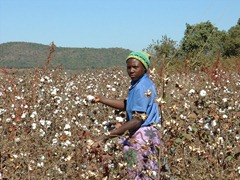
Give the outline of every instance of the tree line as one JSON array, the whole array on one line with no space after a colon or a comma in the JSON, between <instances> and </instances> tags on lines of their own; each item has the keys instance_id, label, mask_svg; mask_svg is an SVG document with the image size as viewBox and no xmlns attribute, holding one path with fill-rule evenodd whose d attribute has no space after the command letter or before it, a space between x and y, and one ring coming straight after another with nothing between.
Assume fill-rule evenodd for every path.
<instances>
[{"instance_id":1,"label":"tree line","mask_svg":"<svg viewBox=\"0 0 240 180\"><path fill-rule=\"evenodd\" d=\"M239 17L237 24L229 29L228 31L221 31L209 21L199 23L194 25L186 24L186 28L184 34L184 36L178 45L176 41L175 41L166 35L162 36L161 40L154 41L144 50L154 55L155 58L160 59L187 59L193 61L200 61L205 58L209 58L209 59L217 57L220 52L222 58L240 57L240 19Z\"/></svg>"},{"instance_id":2,"label":"tree line","mask_svg":"<svg viewBox=\"0 0 240 180\"><path fill-rule=\"evenodd\" d=\"M61 66L66 69L74 70L87 69L105 68L112 67L124 67L126 58L131 51L129 49L117 48L71 48L59 47L54 44L54 49L51 55L50 65L54 67ZM0 59L0 68L43 68L47 60L50 47L51 46L34 43L26 42L10 42L6 43L0 44L0 50L1 54Z\"/></svg>"},{"instance_id":3,"label":"tree line","mask_svg":"<svg viewBox=\"0 0 240 180\"><path fill-rule=\"evenodd\" d=\"M199 23L194 25L186 24L186 28L182 40L178 43L166 35L163 35L161 40L152 40L152 43L148 47L142 50L151 54L153 58L153 62L157 62L160 66L162 62L165 62L174 64L175 61L187 60L193 64L200 63L200 64L207 60L215 59L220 56L225 59L230 58L240 57L240 19L239 17L237 24L229 29L228 31L221 31L209 21ZM119 66L123 67L126 65L124 60L131 51L129 49L117 48L70 48L56 47L53 58L53 63L56 67L60 65L67 69L73 69L102 68ZM13 42L9 43L0 44L0 50L1 54L0 59L0 67L5 68L31 68L44 66L45 61L49 46L35 43L19 42Z\"/></svg>"}]
</instances>

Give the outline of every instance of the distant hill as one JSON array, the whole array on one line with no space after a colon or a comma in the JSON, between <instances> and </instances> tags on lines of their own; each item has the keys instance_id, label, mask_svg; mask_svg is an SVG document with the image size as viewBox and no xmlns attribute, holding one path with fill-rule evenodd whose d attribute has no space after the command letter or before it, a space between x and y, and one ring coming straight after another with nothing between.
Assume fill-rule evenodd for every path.
<instances>
[{"instance_id":1,"label":"distant hill","mask_svg":"<svg viewBox=\"0 0 240 180\"><path fill-rule=\"evenodd\" d=\"M125 66L125 60L128 55L131 51L129 49L117 48L75 48L55 47L55 51L53 54L53 58L51 62L53 66L57 66L62 65L63 68L68 69L76 70L81 69L96 68L117 67L121 67ZM49 46L35 43L23 42L11 42L0 44L0 68L40 68L44 66L48 56Z\"/></svg>"}]
</instances>

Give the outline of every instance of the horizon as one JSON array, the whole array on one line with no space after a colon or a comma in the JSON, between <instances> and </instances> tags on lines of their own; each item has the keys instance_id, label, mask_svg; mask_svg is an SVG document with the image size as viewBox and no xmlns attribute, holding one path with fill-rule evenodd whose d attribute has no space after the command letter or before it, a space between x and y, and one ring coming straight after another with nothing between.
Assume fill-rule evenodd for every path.
<instances>
[{"instance_id":1,"label":"horizon","mask_svg":"<svg viewBox=\"0 0 240 180\"><path fill-rule=\"evenodd\" d=\"M188 0L181 1L173 0L169 1L147 0L143 0L139 1L135 0L127 1L123 0L119 1L104 0L100 2L96 0L82 1L75 1L53 0L49 1L43 0L39 2L33 2L29 0L24 0L20 1L14 0L8 1L4 0L0 0L0 44L10 42L27 42L48 45L53 41L57 47L72 48L120 48L132 50L141 50L148 47L154 41L161 40L164 35L179 43L184 36L184 32L186 28L186 24L194 25L203 22L209 21L220 30L227 31L232 27L236 25L240 16L238 9L240 6L240 1L234 0L223 0L219 1L213 0L194 1Z\"/></svg>"}]
</instances>

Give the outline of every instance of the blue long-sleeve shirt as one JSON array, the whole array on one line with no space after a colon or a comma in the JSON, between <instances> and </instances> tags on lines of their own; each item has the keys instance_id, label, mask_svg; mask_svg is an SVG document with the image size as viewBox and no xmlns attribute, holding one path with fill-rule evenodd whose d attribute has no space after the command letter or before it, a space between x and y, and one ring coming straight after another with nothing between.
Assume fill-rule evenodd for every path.
<instances>
[{"instance_id":1,"label":"blue long-sleeve shirt","mask_svg":"<svg viewBox=\"0 0 240 180\"><path fill-rule=\"evenodd\" d=\"M143 123L141 126L148 126L154 123L159 123L160 121L160 117L158 105L156 102L157 95L156 93L156 89L154 84L147 74L146 73L135 83L131 82L132 85L129 90L128 95L126 109L127 116L127 120L131 120L132 118L133 112L141 112L146 113L147 117L147 118Z\"/></svg>"}]
</instances>

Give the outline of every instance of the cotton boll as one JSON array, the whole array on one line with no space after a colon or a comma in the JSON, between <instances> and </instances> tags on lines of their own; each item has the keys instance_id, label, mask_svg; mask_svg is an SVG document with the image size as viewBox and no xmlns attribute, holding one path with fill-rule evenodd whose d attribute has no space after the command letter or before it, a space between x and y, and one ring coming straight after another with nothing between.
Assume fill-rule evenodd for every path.
<instances>
[{"instance_id":1,"label":"cotton boll","mask_svg":"<svg viewBox=\"0 0 240 180\"><path fill-rule=\"evenodd\" d=\"M92 146L90 145L94 144L94 141L90 139L86 141L88 145Z\"/></svg>"},{"instance_id":2,"label":"cotton boll","mask_svg":"<svg viewBox=\"0 0 240 180\"><path fill-rule=\"evenodd\" d=\"M20 142L20 138L18 137L16 137L15 140L15 142Z\"/></svg>"},{"instance_id":3,"label":"cotton boll","mask_svg":"<svg viewBox=\"0 0 240 180\"><path fill-rule=\"evenodd\" d=\"M200 92L200 96L205 97L207 94L208 93L204 90L201 90Z\"/></svg>"},{"instance_id":4,"label":"cotton boll","mask_svg":"<svg viewBox=\"0 0 240 180\"><path fill-rule=\"evenodd\" d=\"M87 100L89 101L93 101L95 99L94 96L90 95L87 95Z\"/></svg>"},{"instance_id":5,"label":"cotton boll","mask_svg":"<svg viewBox=\"0 0 240 180\"><path fill-rule=\"evenodd\" d=\"M124 122L124 118L120 117L116 117L116 120L121 123L122 122Z\"/></svg>"},{"instance_id":6,"label":"cotton boll","mask_svg":"<svg viewBox=\"0 0 240 180\"><path fill-rule=\"evenodd\" d=\"M37 124L36 123L32 123L32 128L33 130L36 129Z\"/></svg>"},{"instance_id":7,"label":"cotton boll","mask_svg":"<svg viewBox=\"0 0 240 180\"><path fill-rule=\"evenodd\" d=\"M214 119L211 123L211 126L214 127L217 125L216 119L215 121Z\"/></svg>"}]
</instances>

